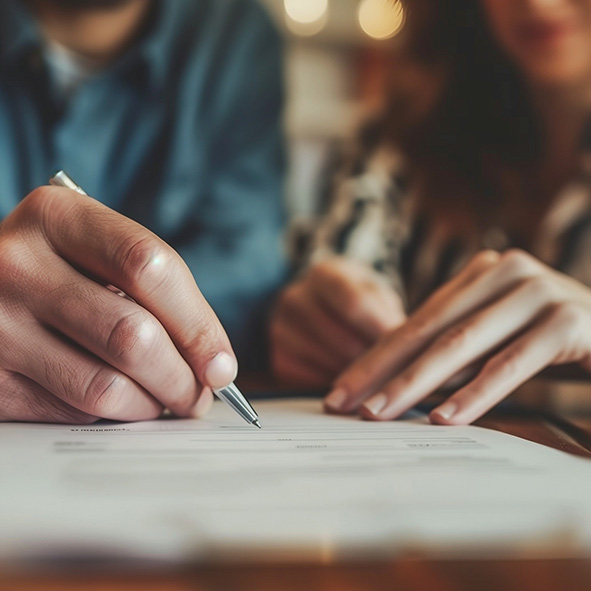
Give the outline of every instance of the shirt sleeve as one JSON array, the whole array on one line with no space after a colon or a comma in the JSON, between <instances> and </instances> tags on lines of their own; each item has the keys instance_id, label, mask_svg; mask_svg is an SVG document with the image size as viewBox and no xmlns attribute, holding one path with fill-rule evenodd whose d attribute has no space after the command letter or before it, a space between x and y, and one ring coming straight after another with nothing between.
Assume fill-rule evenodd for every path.
<instances>
[{"instance_id":1,"label":"shirt sleeve","mask_svg":"<svg viewBox=\"0 0 591 591\"><path fill-rule=\"evenodd\" d=\"M404 189L402 159L396 151L386 146L379 146L365 155L356 155L337 172L331 185L327 210L320 218L313 234L307 263L311 264L333 256L350 257L371 267L380 274L401 296L406 301L401 263L403 246L409 234L408 207L409 200Z\"/></svg>"},{"instance_id":2,"label":"shirt sleeve","mask_svg":"<svg viewBox=\"0 0 591 591\"><path fill-rule=\"evenodd\" d=\"M241 37L233 40L233 62L227 67L217 103L217 113L213 115L208 187L206 196L198 211L200 234L195 241L180 248L179 252L191 269L202 292L215 310L230 338L242 368L261 369L266 361L266 319L269 307L275 293L286 279L287 265L283 239L285 220L283 193L285 161L282 125L283 90L281 41L267 15L253 3L247 20L240 23Z\"/></svg>"}]
</instances>

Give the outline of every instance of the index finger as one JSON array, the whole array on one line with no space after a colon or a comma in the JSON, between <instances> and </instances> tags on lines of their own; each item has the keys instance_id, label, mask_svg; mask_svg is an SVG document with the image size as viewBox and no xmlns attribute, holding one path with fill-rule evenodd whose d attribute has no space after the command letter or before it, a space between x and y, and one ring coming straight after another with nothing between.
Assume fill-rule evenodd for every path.
<instances>
[{"instance_id":1,"label":"index finger","mask_svg":"<svg viewBox=\"0 0 591 591\"><path fill-rule=\"evenodd\" d=\"M146 228L89 197L83 196L71 190L53 187L42 187L31 194L23 205L40 226L50 246L63 258L75 266L121 289L159 320L202 384L216 389L227 386L236 377L237 363L228 338L215 314L202 295L187 265L171 247Z\"/></svg>"},{"instance_id":2,"label":"index finger","mask_svg":"<svg viewBox=\"0 0 591 591\"><path fill-rule=\"evenodd\" d=\"M336 380L334 389L325 400L329 409L339 412L350 412L387 380L398 373L425 349L429 343L449 327L462 318L503 293L523 275L529 273L511 264L502 266L502 259L511 262L511 258L494 252L486 251L477 256L454 278L442 287L401 327L389 333L374 347L361 357Z\"/></svg>"}]
</instances>

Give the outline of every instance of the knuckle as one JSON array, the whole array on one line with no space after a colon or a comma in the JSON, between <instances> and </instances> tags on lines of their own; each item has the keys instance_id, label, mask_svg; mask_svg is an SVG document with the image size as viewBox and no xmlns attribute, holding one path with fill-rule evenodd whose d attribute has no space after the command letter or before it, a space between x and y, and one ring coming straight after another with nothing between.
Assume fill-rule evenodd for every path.
<instances>
[{"instance_id":1,"label":"knuckle","mask_svg":"<svg viewBox=\"0 0 591 591\"><path fill-rule=\"evenodd\" d=\"M419 364L406 370L394 379L389 382L383 389L388 396L393 396L401 392L408 390L411 386L417 382L421 375L421 369Z\"/></svg>"},{"instance_id":2,"label":"knuckle","mask_svg":"<svg viewBox=\"0 0 591 591\"><path fill-rule=\"evenodd\" d=\"M171 249L156 237L143 235L139 237L137 235L124 241L119 247L115 257L116 263L122 275L126 286L144 291L148 287L145 282L149 282L149 288L156 289L166 281L168 274L167 269L169 261L174 258L171 254Z\"/></svg>"},{"instance_id":3,"label":"knuckle","mask_svg":"<svg viewBox=\"0 0 591 591\"><path fill-rule=\"evenodd\" d=\"M200 364L214 357L219 351L224 350L226 340L219 325L211 322L201 322L195 332L183 338L178 338L178 349L183 352L183 356L187 359L192 360ZM188 365L193 365L190 360Z\"/></svg>"},{"instance_id":4,"label":"knuckle","mask_svg":"<svg viewBox=\"0 0 591 591\"><path fill-rule=\"evenodd\" d=\"M559 330L564 333L569 333L577 329L581 321L582 312L578 305L570 302L559 302L553 304L548 307L548 313L550 318L556 325Z\"/></svg>"},{"instance_id":5,"label":"knuckle","mask_svg":"<svg viewBox=\"0 0 591 591\"><path fill-rule=\"evenodd\" d=\"M551 280L551 278L544 274L540 274L529 277L523 281L523 286L529 295L530 294L533 300L539 300L540 298L553 299L556 295L556 290L554 281Z\"/></svg>"},{"instance_id":6,"label":"knuckle","mask_svg":"<svg viewBox=\"0 0 591 591\"><path fill-rule=\"evenodd\" d=\"M153 349L156 343L158 335L158 328L155 320L143 311L136 311L119 319L110 331L106 347L109 358L126 366L132 365L145 358Z\"/></svg>"},{"instance_id":7,"label":"knuckle","mask_svg":"<svg viewBox=\"0 0 591 591\"><path fill-rule=\"evenodd\" d=\"M94 416L108 418L114 415L126 393L128 385L125 378L111 370L102 368L98 370L89 383L84 394L85 411Z\"/></svg>"},{"instance_id":8,"label":"knuckle","mask_svg":"<svg viewBox=\"0 0 591 591\"><path fill-rule=\"evenodd\" d=\"M510 249L501 255L501 262L507 271L516 273L517 275L533 273L539 271L539 264L533 256L523 250L517 249Z\"/></svg>"},{"instance_id":9,"label":"knuckle","mask_svg":"<svg viewBox=\"0 0 591 591\"><path fill-rule=\"evenodd\" d=\"M483 373L493 373L502 381L512 381L520 374L520 359L522 355L522 348L512 348L500 353L485 364L483 369Z\"/></svg>"},{"instance_id":10,"label":"knuckle","mask_svg":"<svg viewBox=\"0 0 591 591\"><path fill-rule=\"evenodd\" d=\"M492 249L484 249L476 254L473 258L473 262L479 265L489 265L498 261L501 255L500 256L499 252Z\"/></svg>"},{"instance_id":11,"label":"knuckle","mask_svg":"<svg viewBox=\"0 0 591 591\"><path fill-rule=\"evenodd\" d=\"M464 349L469 342L470 344L470 331L468 327L464 325L460 325L451 328L442 336L441 341L442 346L453 349Z\"/></svg>"},{"instance_id":12,"label":"knuckle","mask_svg":"<svg viewBox=\"0 0 591 591\"><path fill-rule=\"evenodd\" d=\"M10 285L17 286L26 275L32 272L31 250L24 242L14 236L8 236L0 240L0 281L5 284Z\"/></svg>"},{"instance_id":13,"label":"knuckle","mask_svg":"<svg viewBox=\"0 0 591 591\"><path fill-rule=\"evenodd\" d=\"M551 283L545 275L538 275L526 278L523 283L532 293L537 293L541 291L546 291L550 287Z\"/></svg>"}]
</instances>

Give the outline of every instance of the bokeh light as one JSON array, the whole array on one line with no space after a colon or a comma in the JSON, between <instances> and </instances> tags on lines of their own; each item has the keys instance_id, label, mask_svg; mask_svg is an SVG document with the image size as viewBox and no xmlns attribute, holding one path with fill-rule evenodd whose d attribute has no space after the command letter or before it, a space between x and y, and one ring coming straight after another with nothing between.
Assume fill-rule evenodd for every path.
<instances>
[{"instance_id":1,"label":"bokeh light","mask_svg":"<svg viewBox=\"0 0 591 591\"><path fill-rule=\"evenodd\" d=\"M285 10L287 15L293 20L303 24L312 23L322 19L326 14L328 7L328 0L285 0Z\"/></svg>"},{"instance_id":2,"label":"bokeh light","mask_svg":"<svg viewBox=\"0 0 591 591\"><path fill-rule=\"evenodd\" d=\"M373 39L382 40L390 38L396 35L400 30L404 22L404 9L401 0L361 0L358 11L359 24L364 32Z\"/></svg>"},{"instance_id":3,"label":"bokeh light","mask_svg":"<svg viewBox=\"0 0 591 591\"><path fill-rule=\"evenodd\" d=\"M328 0L284 0L285 13L287 26L294 32L299 35L312 35L321 31L326 24L328 17Z\"/></svg>"}]
</instances>

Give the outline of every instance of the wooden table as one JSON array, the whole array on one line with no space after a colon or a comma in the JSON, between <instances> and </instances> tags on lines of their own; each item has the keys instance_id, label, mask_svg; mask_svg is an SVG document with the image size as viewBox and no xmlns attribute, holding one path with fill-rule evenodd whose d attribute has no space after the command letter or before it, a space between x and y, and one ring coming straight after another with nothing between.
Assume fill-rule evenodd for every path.
<instances>
[{"instance_id":1,"label":"wooden table","mask_svg":"<svg viewBox=\"0 0 591 591\"><path fill-rule=\"evenodd\" d=\"M265 564L264 560L257 564L215 564L167 570L136 570L123 567L82 567L66 572L53 570L49 567L36 572L0 572L0 591L104 591L357 591L368 590L383 591L551 591L591 591L591 557L575 556L565 558L561 547L543 559L518 556L503 560L495 559L445 560L427 556L395 556L390 561L346 563L329 563L319 557L318 562ZM545 410L540 412L521 407L494 410L477 424L570 452L591 459L591 407L585 411L558 416L553 401L545 398ZM591 385L589 395L591 403Z\"/></svg>"},{"instance_id":2,"label":"wooden table","mask_svg":"<svg viewBox=\"0 0 591 591\"><path fill-rule=\"evenodd\" d=\"M510 591L588 591L591 587L591 560L578 559L514 560L498 561L492 560L442 561L414 558L398 558L389 563L330 564L258 565L254 566L228 565L224 567L203 567L193 571L144 573L46 575L5 577L0 584L1 591L243 591Z\"/></svg>"}]
</instances>

